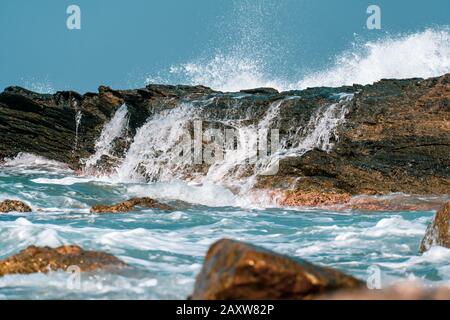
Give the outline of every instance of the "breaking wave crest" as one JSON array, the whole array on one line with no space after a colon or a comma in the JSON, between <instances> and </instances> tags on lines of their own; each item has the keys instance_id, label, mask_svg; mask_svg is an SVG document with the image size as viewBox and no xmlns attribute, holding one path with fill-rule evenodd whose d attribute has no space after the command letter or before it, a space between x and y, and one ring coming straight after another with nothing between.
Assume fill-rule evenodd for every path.
<instances>
[{"instance_id":1,"label":"breaking wave crest","mask_svg":"<svg viewBox=\"0 0 450 320\"><path fill-rule=\"evenodd\" d=\"M443 75L450 72L450 34L448 28L428 29L420 32L394 36L386 36L377 40L364 43L353 43L352 48L336 56L328 68L307 74L300 79L290 79L274 76L272 72L266 71L266 65L262 58L242 55L241 50L233 51L229 54L218 54L209 59L202 59L171 67L170 72L170 77L187 84L196 85L200 84L222 91L237 91L243 89L259 87L271 87L281 90L303 89L308 87L327 86L336 87L344 85L361 84L370 84L384 78L394 78L398 79L420 77L424 78ZM147 82L152 82L151 78L147 78Z\"/></svg>"}]
</instances>

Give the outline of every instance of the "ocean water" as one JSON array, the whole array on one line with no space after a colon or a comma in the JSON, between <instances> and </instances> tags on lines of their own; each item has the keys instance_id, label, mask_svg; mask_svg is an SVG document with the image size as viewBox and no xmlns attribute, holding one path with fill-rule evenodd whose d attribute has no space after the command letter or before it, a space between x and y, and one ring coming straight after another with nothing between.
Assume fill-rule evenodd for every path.
<instances>
[{"instance_id":1,"label":"ocean water","mask_svg":"<svg viewBox=\"0 0 450 320\"><path fill-rule=\"evenodd\" d=\"M373 275L373 270L380 270L380 279L383 286L407 279L418 280L431 285L448 285L450 280L450 249L435 246L421 256L418 249L434 211L377 212L339 211L302 208L285 208L274 205L262 194L249 194L255 175L243 181L229 171L249 157L244 153L238 153L227 161L218 162L211 166L206 176L195 177L191 183L183 181L183 165L173 155L173 149L184 133L185 129L197 109L188 103L151 118L138 130L126 154L113 171L106 174L98 174L96 164L104 156L112 156L112 143L124 134L127 124L127 106L123 105L105 126L95 145L95 154L85 160L83 174L78 175L62 164L24 153L0 166L0 199L16 199L24 201L33 207L33 213L0 214L0 259L14 254L30 245L55 247L64 244L76 244L88 250L99 250L113 254L131 266L117 273L99 272L81 274L80 287L72 288L72 275L62 271L47 274L11 275L0 277L0 299L24 298L37 299L71 298L94 299L185 299L192 291L196 275L200 271L206 251L213 242L224 237L245 241L291 256L305 259L317 264L336 268L364 280ZM170 68L148 76L144 83L201 84L224 92L257 87L272 87L282 90L301 89L306 87L369 84L384 78L434 77L450 72L450 39L448 27L438 27L401 35L384 36L374 41L353 44L351 49L333 57L326 68L312 71L294 78L273 72L264 56L251 54L255 51L250 38L245 40L246 46L237 45ZM290 144L281 141L284 156L300 156L312 148L332 151L336 127L344 121L347 113L346 102L352 98L343 96L340 102L317 111L306 128L297 128ZM95 204L112 204L135 196L148 196L170 203L180 201L190 203L171 213L152 209L122 214L91 214L88 209ZM240 119L230 125L237 128L241 144L252 146L256 141L247 139L252 129L268 129L277 117L282 101L275 101L255 128L240 126ZM33 81L25 86L39 92L52 92L56 90L48 80L41 83ZM78 116L77 129L83 122L81 112ZM263 165L272 164L270 157ZM147 183L145 178L158 182ZM239 108L239 96L235 105Z\"/></svg>"},{"instance_id":2,"label":"ocean water","mask_svg":"<svg viewBox=\"0 0 450 320\"><path fill-rule=\"evenodd\" d=\"M5 163L0 170L0 197L18 199L32 205L33 213L18 213L0 214L0 258L5 258L30 245L49 246L55 247L64 244L76 244L86 249L104 251L115 255L131 266L127 269L113 273L101 271L81 275L79 288L71 286L71 274L61 271L46 274L12 275L0 277L0 299L20 298L41 299L65 298L100 299L185 299L192 291L196 275L200 270L206 250L214 241L226 237L250 242L290 256L303 258L317 264L337 268L363 280L370 276L372 268L379 268L382 286L406 279L419 280L432 285L447 285L450 278L450 249L434 247L423 255L418 255L418 247L434 212L369 212L347 211L337 212L328 210L255 206L247 201L237 201L236 196L217 184L191 185L181 181L158 183L125 183L86 176L78 176L61 164L30 155L23 156ZM113 203L144 194L150 195L167 202L190 199L191 204L173 212L168 212L152 209L122 214L89 214L90 206L97 203Z\"/></svg>"}]
</instances>

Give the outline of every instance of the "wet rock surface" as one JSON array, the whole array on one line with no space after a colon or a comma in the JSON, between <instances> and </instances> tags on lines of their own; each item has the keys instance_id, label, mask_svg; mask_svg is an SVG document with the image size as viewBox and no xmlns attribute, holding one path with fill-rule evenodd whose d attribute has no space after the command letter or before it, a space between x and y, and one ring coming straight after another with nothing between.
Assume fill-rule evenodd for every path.
<instances>
[{"instance_id":1,"label":"wet rock surface","mask_svg":"<svg viewBox=\"0 0 450 320\"><path fill-rule=\"evenodd\" d=\"M256 188L295 190L298 201L285 201L294 204L303 202L320 203L331 194L386 194L400 192L411 194L447 194L450 189L450 89L450 73L440 77L427 79L382 80L371 85L361 86L357 85L338 88L311 88L299 91L280 92L267 88L247 90L237 93L221 93L202 86L149 85L144 88L133 90L116 90L102 86L97 93L80 94L69 91L52 94L39 94L17 87L9 87L0 94L0 158L16 156L19 152L27 152L69 164L73 168L79 169L82 165L80 160L87 158L95 152L95 141L100 135L103 126L123 104L127 104L129 116L127 135L113 142L115 156L123 155L137 131L150 116L174 108L180 103L191 103L201 111L198 119L203 119L205 128L225 128L224 120L237 120L247 124L255 124L265 116L272 103L282 101L279 111L271 128L279 129L280 137L291 137L287 144L295 145L299 129L307 127L314 114L321 108L329 108L340 100L340 94L355 94L348 104L344 122L338 125L336 134L331 141L335 146L328 152L315 148L301 155L281 158L278 173L270 176L258 176ZM202 165L189 167L185 176L191 175L197 170L204 173L208 166ZM311 201L304 199L310 192L324 194ZM108 159L104 159L105 166L112 165Z\"/></svg>"},{"instance_id":2,"label":"wet rock surface","mask_svg":"<svg viewBox=\"0 0 450 320\"><path fill-rule=\"evenodd\" d=\"M46 273L50 271L65 270L71 266L77 266L81 272L94 271L100 269L106 269L110 270L126 266L126 264L112 255L106 253L93 251L86 251L78 246L72 245L67 245L56 248L31 246L23 250L17 254L0 261L0 276L11 274Z\"/></svg>"},{"instance_id":3,"label":"wet rock surface","mask_svg":"<svg viewBox=\"0 0 450 320\"><path fill-rule=\"evenodd\" d=\"M283 256L262 248L234 240L223 239L213 244L206 255L202 270L197 277L192 299L205 299L210 300L223 299L228 300L251 299L311 299L318 295L344 289L354 289L363 286L362 282L337 270L313 265L306 261Z\"/></svg>"},{"instance_id":4,"label":"wet rock surface","mask_svg":"<svg viewBox=\"0 0 450 320\"><path fill-rule=\"evenodd\" d=\"M428 250L433 245L445 247L450 248L450 230L449 226L450 220L450 202L448 202L439 210L438 210L428 227L425 235L420 246L420 252L424 252Z\"/></svg>"},{"instance_id":5,"label":"wet rock surface","mask_svg":"<svg viewBox=\"0 0 450 320\"><path fill-rule=\"evenodd\" d=\"M90 211L92 213L122 213L129 212L134 210L138 207L143 208L153 208L157 209L170 211L174 210L174 208L166 204L157 201L151 198L146 197L142 198L133 198L129 200L112 205L93 205Z\"/></svg>"},{"instance_id":6,"label":"wet rock surface","mask_svg":"<svg viewBox=\"0 0 450 320\"><path fill-rule=\"evenodd\" d=\"M402 283L383 289L364 289L348 292L344 290L333 294L320 296L316 299L320 300L450 300L450 288L442 286L443 287L428 287L418 283Z\"/></svg>"},{"instance_id":7,"label":"wet rock surface","mask_svg":"<svg viewBox=\"0 0 450 320\"><path fill-rule=\"evenodd\" d=\"M31 207L24 203L20 201L16 200L11 200L7 199L1 202L0 203L0 213L17 212L30 212L32 211Z\"/></svg>"}]
</instances>

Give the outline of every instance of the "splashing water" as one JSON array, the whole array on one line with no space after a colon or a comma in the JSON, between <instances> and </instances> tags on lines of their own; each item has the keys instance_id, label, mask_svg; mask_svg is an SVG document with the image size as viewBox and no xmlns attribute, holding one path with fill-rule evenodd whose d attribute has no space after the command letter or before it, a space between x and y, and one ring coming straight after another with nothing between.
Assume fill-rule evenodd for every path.
<instances>
[{"instance_id":1,"label":"splashing water","mask_svg":"<svg viewBox=\"0 0 450 320\"><path fill-rule=\"evenodd\" d=\"M361 46L355 45L352 51L343 53L336 58L335 65L329 69L309 75L297 83L296 86L302 88L318 86L336 86L358 84L369 84L384 78L392 78L399 79L419 77L425 78L443 75L450 72L450 34L448 30L439 31L428 29L422 32L396 37L390 37L373 42L369 42Z\"/></svg>"},{"instance_id":2,"label":"splashing water","mask_svg":"<svg viewBox=\"0 0 450 320\"><path fill-rule=\"evenodd\" d=\"M271 87L281 90L303 89L309 87L330 86L335 87L356 84L370 84L384 78L394 78L401 79L406 78L421 77L425 78L443 75L450 72L450 34L448 29L428 29L424 31L405 35L391 36L361 44L353 44L352 49L336 56L332 65L326 69L307 74L299 80L273 76L273 73L268 71L264 57L256 57L239 50L233 50L228 54L218 54L209 59L203 59L171 67L171 76L178 82L195 85L202 84L221 91L237 91L243 89L262 87Z\"/></svg>"},{"instance_id":3,"label":"splashing water","mask_svg":"<svg viewBox=\"0 0 450 320\"><path fill-rule=\"evenodd\" d=\"M95 144L95 153L90 157L84 161L84 169L87 173L92 172L94 168L97 163L103 156L107 156L112 157L111 153L113 146L113 142L118 138L123 135L126 130L128 119L127 117L128 111L127 105L123 104L115 113L111 120L105 124L100 135Z\"/></svg>"},{"instance_id":4,"label":"splashing water","mask_svg":"<svg viewBox=\"0 0 450 320\"><path fill-rule=\"evenodd\" d=\"M292 155L300 156L315 148L328 152L332 150L334 143L333 141L337 141L338 137L336 130L339 124L343 123L345 121L345 117L348 112L347 106L353 97L354 96L351 94L342 95L341 99L338 103L334 103L330 105L326 105L318 109L312 117L303 132L303 138L299 139L299 143L290 150L285 150L287 155L291 156Z\"/></svg>"},{"instance_id":5,"label":"splashing water","mask_svg":"<svg viewBox=\"0 0 450 320\"><path fill-rule=\"evenodd\" d=\"M146 179L152 181L163 181L176 178L176 172L186 164L190 160L186 159L186 163L180 162L180 157L177 158L173 150L185 137L189 136L188 131L188 126L190 117L193 113L192 105L187 103L183 103L172 109L166 110L153 116L138 130L122 164L116 169L116 178L120 181L141 181Z\"/></svg>"}]
</instances>

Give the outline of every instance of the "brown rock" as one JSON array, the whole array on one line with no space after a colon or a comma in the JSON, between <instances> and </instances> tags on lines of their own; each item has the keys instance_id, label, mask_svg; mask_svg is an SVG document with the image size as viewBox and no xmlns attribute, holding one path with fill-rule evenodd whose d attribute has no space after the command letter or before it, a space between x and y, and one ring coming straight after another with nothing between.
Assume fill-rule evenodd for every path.
<instances>
[{"instance_id":1,"label":"brown rock","mask_svg":"<svg viewBox=\"0 0 450 320\"><path fill-rule=\"evenodd\" d=\"M321 296L316 299L321 300L450 300L450 289L445 287L425 287L416 283L401 283L388 288L380 290L374 290L364 289L352 291L353 292L343 291L337 292L330 295Z\"/></svg>"},{"instance_id":2,"label":"brown rock","mask_svg":"<svg viewBox=\"0 0 450 320\"><path fill-rule=\"evenodd\" d=\"M126 264L112 255L102 252L86 251L78 246L72 245L67 245L56 248L30 246L17 254L0 261L0 276L11 274L46 273L52 270L65 270L70 266L78 266L81 271L93 271L99 269L107 269L120 267L124 267Z\"/></svg>"},{"instance_id":3,"label":"brown rock","mask_svg":"<svg viewBox=\"0 0 450 320\"><path fill-rule=\"evenodd\" d=\"M280 205L289 206L310 206L315 207L332 205L345 203L351 200L351 195L347 193L337 193L333 192L327 193L311 191L310 192L306 192L299 190L292 190L285 192L284 196L279 202Z\"/></svg>"},{"instance_id":4,"label":"brown rock","mask_svg":"<svg viewBox=\"0 0 450 320\"><path fill-rule=\"evenodd\" d=\"M221 300L258 299L310 299L317 295L341 289L353 289L361 286L362 282L337 270L313 265L306 261L277 254L265 249L233 240L223 239L212 245L207 253L203 267L196 280L194 291L191 297L192 299Z\"/></svg>"},{"instance_id":5,"label":"brown rock","mask_svg":"<svg viewBox=\"0 0 450 320\"><path fill-rule=\"evenodd\" d=\"M425 236L422 241L420 248L420 252L424 252L428 250L431 246L436 245L445 247L450 248L450 231L449 227L450 215L450 202L448 202L436 213L433 219L427 228Z\"/></svg>"},{"instance_id":6,"label":"brown rock","mask_svg":"<svg viewBox=\"0 0 450 320\"><path fill-rule=\"evenodd\" d=\"M94 205L89 212L94 213L120 213L127 212L131 211L137 206L145 208L154 208L162 210L175 210L171 206L161 203L151 198L147 197L141 198L133 198L129 200L113 205L109 206L105 205Z\"/></svg>"},{"instance_id":7,"label":"brown rock","mask_svg":"<svg viewBox=\"0 0 450 320\"><path fill-rule=\"evenodd\" d=\"M20 201L16 200L11 200L7 199L0 203L0 212L6 213L9 212L30 212L32 211L31 207Z\"/></svg>"}]
</instances>

